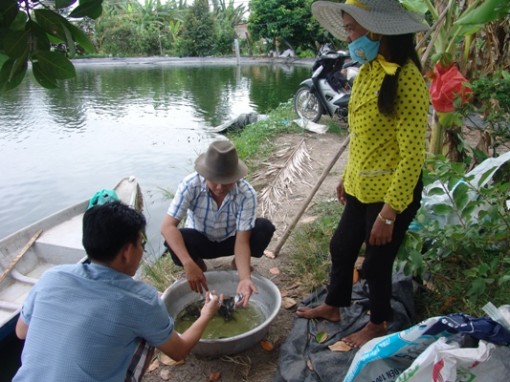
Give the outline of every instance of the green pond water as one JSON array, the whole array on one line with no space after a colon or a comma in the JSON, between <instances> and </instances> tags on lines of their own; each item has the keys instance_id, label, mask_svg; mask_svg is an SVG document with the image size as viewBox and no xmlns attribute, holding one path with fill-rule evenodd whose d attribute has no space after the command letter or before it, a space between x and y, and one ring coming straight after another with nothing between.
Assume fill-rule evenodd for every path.
<instances>
[{"instance_id":1,"label":"green pond water","mask_svg":"<svg viewBox=\"0 0 510 382\"><path fill-rule=\"evenodd\" d=\"M226 320L218 314L210 321L201 338L204 339L219 339L233 337L244 333L255 328L264 322L266 318L260 307L255 302L250 302L249 306L245 308L237 308L233 313L232 319ZM180 333L182 333L191 326L196 319L195 315L190 313L186 306L176 317L175 322L175 329Z\"/></svg>"}]
</instances>

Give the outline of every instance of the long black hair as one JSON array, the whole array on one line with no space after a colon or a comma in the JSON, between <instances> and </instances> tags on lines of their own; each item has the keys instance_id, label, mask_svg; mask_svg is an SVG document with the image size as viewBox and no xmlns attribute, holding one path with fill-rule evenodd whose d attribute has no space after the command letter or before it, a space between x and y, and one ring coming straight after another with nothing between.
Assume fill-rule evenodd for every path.
<instances>
[{"instance_id":1,"label":"long black hair","mask_svg":"<svg viewBox=\"0 0 510 382\"><path fill-rule=\"evenodd\" d=\"M384 35L382 38L388 49L389 54L388 61L398 64L402 67L410 60L416 65L421 73L422 69L421 63L415 48L415 38L414 34L405 34L401 35ZM398 83L398 78L401 69L400 67L394 75L386 75L383 81L378 98L378 105L379 111L383 114L390 116L394 115Z\"/></svg>"}]
</instances>

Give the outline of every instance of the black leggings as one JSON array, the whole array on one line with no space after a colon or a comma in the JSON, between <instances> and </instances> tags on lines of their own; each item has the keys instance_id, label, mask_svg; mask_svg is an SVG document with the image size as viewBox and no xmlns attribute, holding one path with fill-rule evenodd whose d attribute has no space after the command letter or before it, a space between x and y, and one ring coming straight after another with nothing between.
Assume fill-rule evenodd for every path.
<instances>
[{"instance_id":1,"label":"black leggings","mask_svg":"<svg viewBox=\"0 0 510 382\"><path fill-rule=\"evenodd\" d=\"M383 205L383 202L366 204L362 203L351 195L346 195L346 205L338 226L330 242L330 249L332 264L330 275L330 282L325 303L332 306L343 307L351 305L353 270L363 242L366 246L365 257L362 270L369 287L370 321L377 325L392 318L392 311L390 303L392 292L392 277L393 263L410 224L420 206L423 185L421 175L413 193L413 201L403 212L397 215L394 225L392 241L388 244L379 246L373 246L368 243L371 230L375 220Z\"/></svg>"},{"instance_id":2,"label":"black leggings","mask_svg":"<svg viewBox=\"0 0 510 382\"><path fill-rule=\"evenodd\" d=\"M183 237L187 249L190 255L194 260L199 259L212 259L234 255L235 236L232 236L225 240L220 242L215 242L210 240L202 233L196 230L188 228L181 228L180 231ZM252 257L260 258L270 242L276 227L268 219L262 218L257 218L250 237L250 249ZM182 263L171 249L165 241L165 245L170 251L171 256L175 264L182 266Z\"/></svg>"}]
</instances>

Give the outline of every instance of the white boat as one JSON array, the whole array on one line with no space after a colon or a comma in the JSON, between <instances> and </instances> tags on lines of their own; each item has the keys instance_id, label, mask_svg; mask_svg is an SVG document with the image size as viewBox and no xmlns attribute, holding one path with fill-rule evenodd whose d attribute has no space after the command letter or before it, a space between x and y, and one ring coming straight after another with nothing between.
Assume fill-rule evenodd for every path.
<instances>
[{"instance_id":1,"label":"white boat","mask_svg":"<svg viewBox=\"0 0 510 382\"><path fill-rule=\"evenodd\" d=\"M36 222L0 240L0 343L6 337L13 332L18 315L22 305L30 290L40 277L44 271L55 265L81 262L86 260L86 254L82 244L82 221L83 215L88 206L88 199ZM122 179L114 188L120 200L134 208L142 211L143 205L143 199L140 187L136 178L132 176Z\"/></svg>"}]
</instances>

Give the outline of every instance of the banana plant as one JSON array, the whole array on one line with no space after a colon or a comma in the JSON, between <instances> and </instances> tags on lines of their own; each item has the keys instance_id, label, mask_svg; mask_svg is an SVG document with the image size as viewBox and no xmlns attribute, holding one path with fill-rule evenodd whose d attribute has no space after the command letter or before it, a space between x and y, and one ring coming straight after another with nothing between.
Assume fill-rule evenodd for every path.
<instances>
[{"instance_id":1,"label":"banana plant","mask_svg":"<svg viewBox=\"0 0 510 382\"><path fill-rule=\"evenodd\" d=\"M437 63L442 68L448 69L453 65L457 65L461 73L465 71L466 65L474 57L470 57L471 45L475 43L476 34L488 23L506 18L510 10L510 1L492 0L438 0L434 3L430 0L401 0L402 4L407 8L422 14L429 13L431 22L431 31L426 37L430 39L422 56L422 63L424 67L433 68ZM459 110L461 102L452 102L453 111L435 113L432 128L429 149L432 154L446 154L451 160L462 160L462 155L459 149L461 145L459 134L462 119Z\"/></svg>"},{"instance_id":2,"label":"banana plant","mask_svg":"<svg viewBox=\"0 0 510 382\"><path fill-rule=\"evenodd\" d=\"M217 18L227 20L229 24L233 27L237 25L242 23L244 19L247 11L243 3L237 6L235 6L234 0L228 0L228 4L226 0L216 0L212 2Z\"/></svg>"},{"instance_id":3,"label":"banana plant","mask_svg":"<svg viewBox=\"0 0 510 382\"><path fill-rule=\"evenodd\" d=\"M469 59L470 46L475 42L474 38L479 31L487 24L494 21L500 20L506 17L510 11L510 2L498 0L473 0L461 2L457 0L437 1L435 6L430 0L422 0L423 4L422 10L426 8L430 13L434 22L432 27L437 35L436 39L432 36L431 41L435 51L431 58L432 63L439 61L445 64L456 62L462 70ZM416 0L404 0L412 3L416 3ZM464 45L463 51L459 51L459 48ZM437 8L442 9L441 13L438 12Z\"/></svg>"},{"instance_id":4,"label":"banana plant","mask_svg":"<svg viewBox=\"0 0 510 382\"><path fill-rule=\"evenodd\" d=\"M177 41L180 31L181 33L182 27L182 22L179 20L171 20L173 21L169 21L168 27L168 31L170 35L171 41L173 42Z\"/></svg>"},{"instance_id":5,"label":"banana plant","mask_svg":"<svg viewBox=\"0 0 510 382\"><path fill-rule=\"evenodd\" d=\"M37 1L25 0L0 0L0 91L6 91L17 87L25 77L29 61L32 65L33 75L39 84L46 88L57 88L59 80L69 79L76 76L75 69L69 58L75 56L77 44L87 52L95 52L95 47L85 32L73 24L65 17L59 13L67 13L71 6L75 6L69 14L68 18L80 19L84 17L95 19L101 15L102 9L102 0L59 0L49 1L41 0ZM53 50L54 45L60 43L65 44L68 50L66 54Z\"/></svg>"}]
</instances>

